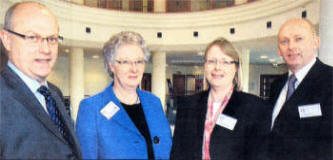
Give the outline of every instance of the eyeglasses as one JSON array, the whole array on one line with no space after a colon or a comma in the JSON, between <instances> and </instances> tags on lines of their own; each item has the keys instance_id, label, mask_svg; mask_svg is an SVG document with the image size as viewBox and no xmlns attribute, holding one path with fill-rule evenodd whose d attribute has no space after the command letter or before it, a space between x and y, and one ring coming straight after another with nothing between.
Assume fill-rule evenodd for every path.
<instances>
[{"instance_id":1,"label":"eyeglasses","mask_svg":"<svg viewBox=\"0 0 333 160\"><path fill-rule=\"evenodd\" d=\"M57 36L55 35L47 37L43 37L39 35L26 35L18 33L14 31L7 29L3 29L6 30L8 32L20 37L28 41L28 42L35 43L35 44L43 41L46 40L48 44L54 45L58 43L59 41L63 40L63 37L61 36Z\"/></svg>"},{"instance_id":2,"label":"eyeglasses","mask_svg":"<svg viewBox=\"0 0 333 160\"><path fill-rule=\"evenodd\" d=\"M144 60L128 61L130 60L115 60L116 62L123 66L132 66L134 64L137 66L142 66L146 63L145 62Z\"/></svg>"},{"instance_id":3,"label":"eyeglasses","mask_svg":"<svg viewBox=\"0 0 333 160\"><path fill-rule=\"evenodd\" d=\"M215 59L211 59L213 60L206 60L206 63L209 65L217 65L219 63L226 66L230 66L234 64L238 65L240 63L236 61L231 61L221 60L219 61Z\"/></svg>"}]
</instances>

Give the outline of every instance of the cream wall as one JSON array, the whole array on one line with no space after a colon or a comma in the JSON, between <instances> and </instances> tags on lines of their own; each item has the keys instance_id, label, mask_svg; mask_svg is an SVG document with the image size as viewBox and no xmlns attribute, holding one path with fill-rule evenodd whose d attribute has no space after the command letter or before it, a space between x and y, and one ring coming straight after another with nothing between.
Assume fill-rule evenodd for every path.
<instances>
[{"instance_id":1,"label":"cream wall","mask_svg":"<svg viewBox=\"0 0 333 160\"><path fill-rule=\"evenodd\" d=\"M287 19L300 17L302 11L307 9L309 19L317 25L319 21L319 11L320 5L319 0L263 0L235 7L198 12L164 14L166 13L148 13L126 12L93 8L76 4L72 4L65 1L36 0L46 5L53 10L58 18L60 26L60 34L65 37L64 44L68 46L101 48L103 43L113 34L125 30L131 30L141 33L145 38L148 45L168 47L170 45L201 45L206 44L214 39L218 36L223 36L232 41L238 41L255 39L264 37L268 37L276 35L278 27ZM18 0L2 0L5 8L9 5ZM272 29L266 30L266 23L268 20L272 21ZM236 27L236 34L232 35L228 32L231 27ZM163 39L156 38L157 32L163 32ZM193 38L193 31L199 31L199 37ZM85 30L87 26L91 29L91 33L87 34ZM3 17L0 17L0 23L3 23ZM0 9L2 13L4 10Z\"/></svg>"}]
</instances>

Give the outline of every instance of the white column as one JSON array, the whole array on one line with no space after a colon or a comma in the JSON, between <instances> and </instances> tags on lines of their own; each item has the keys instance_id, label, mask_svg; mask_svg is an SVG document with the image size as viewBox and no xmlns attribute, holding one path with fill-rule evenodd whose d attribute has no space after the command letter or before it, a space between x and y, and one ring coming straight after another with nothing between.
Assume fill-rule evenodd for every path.
<instances>
[{"instance_id":1,"label":"white column","mask_svg":"<svg viewBox=\"0 0 333 160\"><path fill-rule=\"evenodd\" d=\"M155 0L154 3L154 12L161 13L165 13L166 11L166 0Z\"/></svg>"},{"instance_id":2,"label":"white column","mask_svg":"<svg viewBox=\"0 0 333 160\"><path fill-rule=\"evenodd\" d=\"M128 11L130 7L129 4L130 3L129 0L122 0L122 10Z\"/></svg>"},{"instance_id":3,"label":"white column","mask_svg":"<svg viewBox=\"0 0 333 160\"><path fill-rule=\"evenodd\" d=\"M73 0L70 2L73 2L79 4L84 4L84 0Z\"/></svg>"},{"instance_id":4,"label":"white column","mask_svg":"<svg viewBox=\"0 0 333 160\"><path fill-rule=\"evenodd\" d=\"M236 5L242 4L247 2L249 0L235 0L234 3Z\"/></svg>"},{"instance_id":5,"label":"white column","mask_svg":"<svg viewBox=\"0 0 333 160\"><path fill-rule=\"evenodd\" d=\"M319 33L321 41L321 45L319 55L319 59L323 61L323 62L332 66L333 66L333 44L332 46L333 38L333 10L332 12L333 5L333 1L331 0L321 0L321 12L319 28Z\"/></svg>"},{"instance_id":6,"label":"white column","mask_svg":"<svg viewBox=\"0 0 333 160\"><path fill-rule=\"evenodd\" d=\"M249 73L250 57L250 50L246 49L242 49L241 52L240 56L241 56L242 72L242 79L243 89L242 89L244 92L248 92L249 86Z\"/></svg>"},{"instance_id":7,"label":"white column","mask_svg":"<svg viewBox=\"0 0 333 160\"><path fill-rule=\"evenodd\" d=\"M79 109L79 105L80 101L84 98L84 52L82 48L71 48L70 59L70 99L71 111L71 115L73 120L76 121L78 109Z\"/></svg>"},{"instance_id":8,"label":"white column","mask_svg":"<svg viewBox=\"0 0 333 160\"><path fill-rule=\"evenodd\" d=\"M152 93L156 95L156 96L160 98L164 111L166 111L165 100L166 102L166 54L167 53L158 51L153 53L152 61L153 65L152 66Z\"/></svg>"},{"instance_id":9,"label":"white column","mask_svg":"<svg viewBox=\"0 0 333 160\"><path fill-rule=\"evenodd\" d=\"M148 0L142 0L142 4L143 12L147 12L148 10Z\"/></svg>"}]
</instances>

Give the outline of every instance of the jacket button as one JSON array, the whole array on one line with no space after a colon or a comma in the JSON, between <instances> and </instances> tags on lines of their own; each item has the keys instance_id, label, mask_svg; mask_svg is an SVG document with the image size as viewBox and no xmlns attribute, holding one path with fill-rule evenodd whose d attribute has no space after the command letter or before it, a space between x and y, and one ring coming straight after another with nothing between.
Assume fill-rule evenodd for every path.
<instances>
[{"instance_id":1,"label":"jacket button","mask_svg":"<svg viewBox=\"0 0 333 160\"><path fill-rule=\"evenodd\" d=\"M154 142L154 144L159 144L160 140L157 136L154 136L153 140Z\"/></svg>"}]
</instances>

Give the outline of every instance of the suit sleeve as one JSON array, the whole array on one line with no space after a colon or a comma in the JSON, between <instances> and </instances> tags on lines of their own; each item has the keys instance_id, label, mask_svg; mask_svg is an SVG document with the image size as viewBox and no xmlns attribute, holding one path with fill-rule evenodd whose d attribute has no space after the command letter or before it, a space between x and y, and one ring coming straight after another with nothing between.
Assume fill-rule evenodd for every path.
<instances>
[{"instance_id":1,"label":"suit sleeve","mask_svg":"<svg viewBox=\"0 0 333 160\"><path fill-rule=\"evenodd\" d=\"M173 143L171 152L170 159L183 159L180 157L184 157L182 155L182 147L185 147L181 145L183 140L182 135L184 134L182 130L184 123L184 118L185 114L183 109L184 107L183 103L184 104L182 99L178 98L177 103L177 109L176 116L175 127L173 137Z\"/></svg>"},{"instance_id":2,"label":"suit sleeve","mask_svg":"<svg viewBox=\"0 0 333 160\"><path fill-rule=\"evenodd\" d=\"M97 126L97 122L96 118L97 110L95 110L95 103L90 103L85 100L82 100L80 104L79 109L76 126L76 130L77 134L81 147L82 151L83 159L98 159L98 149Z\"/></svg>"}]
</instances>

